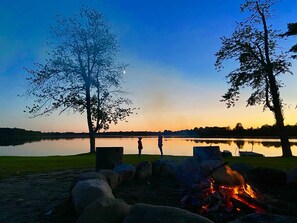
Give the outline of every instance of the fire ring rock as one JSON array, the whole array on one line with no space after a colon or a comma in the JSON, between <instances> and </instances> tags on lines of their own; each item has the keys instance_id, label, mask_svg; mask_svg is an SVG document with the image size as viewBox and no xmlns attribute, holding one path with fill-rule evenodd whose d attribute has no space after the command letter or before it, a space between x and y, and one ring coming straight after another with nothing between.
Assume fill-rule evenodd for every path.
<instances>
[{"instance_id":1,"label":"fire ring rock","mask_svg":"<svg viewBox=\"0 0 297 223\"><path fill-rule=\"evenodd\" d=\"M251 170L249 175L249 179L251 179L254 183L265 186L285 186L287 182L287 173L284 171L277 169L270 168L264 167L259 167Z\"/></svg>"},{"instance_id":2,"label":"fire ring rock","mask_svg":"<svg viewBox=\"0 0 297 223\"><path fill-rule=\"evenodd\" d=\"M120 174L119 175L119 181L120 183L123 182L132 180L134 177L136 169L135 166L127 164L121 164L117 166L113 169L116 173Z\"/></svg>"},{"instance_id":3,"label":"fire ring rock","mask_svg":"<svg viewBox=\"0 0 297 223\"><path fill-rule=\"evenodd\" d=\"M167 206L151 205L140 203L138 203L133 206L125 219L123 223L161 223L159 222L166 223L212 223L214 222L204 217L197 214L192 213L182 209Z\"/></svg>"},{"instance_id":4,"label":"fire ring rock","mask_svg":"<svg viewBox=\"0 0 297 223\"><path fill-rule=\"evenodd\" d=\"M125 218L130 210L131 206L132 205L129 205L124 201L120 199L115 199L104 197L103 197L96 200L86 207L83 212L80 216L77 222L80 223L122 223Z\"/></svg>"},{"instance_id":5,"label":"fire ring rock","mask_svg":"<svg viewBox=\"0 0 297 223\"><path fill-rule=\"evenodd\" d=\"M119 177L118 173L115 172L115 171L108 169L100 169L98 172L103 175L104 175L107 181L107 182L112 189L113 189L120 183L119 181Z\"/></svg>"},{"instance_id":6,"label":"fire ring rock","mask_svg":"<svg viewBox=\"0 0 297 223\"><path fill-rule=\"evenodd\" d=\"M177 168L175 163L174 162L169 160L160 159L155 161L152 164L152 175L157 176L165 176L174 177L176 172L176 168Z\"/></svg>"},{"instance_id":7,"label":"fire ring rock","mask_svg":"<svg viewBox=\"0 0 297 223\"><path fill-rule=\"evenodd\" d=\"M152 175L152 166L150 162L146 161L142 162L141 162L137 164L136 169L136 174L135 174L138 179L143 179Z\"/></svg>"},{"instance_id":8,"label":"fire ring rock","mask_svg":"<svg viewBox=\"0 0 297 223\"><path fill-rule=\"evenodd\" d=\"M76 176L72 182L70 187L70 191L72 191L72 190L75 186L77 182L85 180L94 179L101 179L107 182L107 181L106 177L102 174L94 171L90 171L88 172L84 172L80 174L77 177Z\"/></svg>"},{"instance_id":9,"label":"fire ring rock","mask_svg":"<svg viewBox=\"0 0 297 223\"><path fill-rule=\"evenodd\" d=\"M264 213L254 213L242 217L231 222L229 223L295 223L297 222L297 218L289 216L276 215L272 214Z\"/></svg>"},{"instance_id":10,"label":"fire ring rock","mask_svg":"<svg viewBox=\"0 0 297 223\"><path fill-rule=\"evenodd\" d=\"M101 197L115 198L114 197L114 196L111 189L107 183L107 182L101 179L91 179L89 180L79 181L72 190L71 194L72 196L72 200L76 211L78 215L82 212L84 208L97 199Z\"/></svg>"},{"instance_id":11,"label":"fire ring rock","mask_svg":"<svg viewBox=\"0 0 297 223\"><path fill-rule=\"evenodd\" d=\"M204 175L205 175L202 168L201 167L201 163L197 158L191 157L185 160L180 164L177 167L176 174L176 178L183 184L190 186L204 179Z\"/></svg>"}]
</instances>

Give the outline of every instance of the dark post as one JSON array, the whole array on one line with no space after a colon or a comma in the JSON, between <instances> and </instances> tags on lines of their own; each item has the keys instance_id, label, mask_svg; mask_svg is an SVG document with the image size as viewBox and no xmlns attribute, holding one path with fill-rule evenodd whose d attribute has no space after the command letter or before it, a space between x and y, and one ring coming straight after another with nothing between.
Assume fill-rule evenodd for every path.
<instances>
[{"instance_id":1,"label":"dark post","mask_svg":"<svg viewBox=\"0 0 297 223\"><path fill-rule=\"evenodd\" d=\"M96 147L96 171L102 169L112 169L116 166L123 163L123 147Z\"/></svg>"}]
</instances>

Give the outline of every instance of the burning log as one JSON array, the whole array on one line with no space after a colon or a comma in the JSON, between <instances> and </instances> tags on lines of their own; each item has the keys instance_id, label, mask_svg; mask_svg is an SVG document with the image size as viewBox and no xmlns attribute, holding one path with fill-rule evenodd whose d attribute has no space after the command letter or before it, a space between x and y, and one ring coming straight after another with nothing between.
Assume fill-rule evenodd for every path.
<instances>
[{"instance_id":1,"label":"burning log","mask_svg":"<svg viewBox=\"0 0 297 223\"><path fill-rule=\"evenodd\" d=\"M234 206L236 206L236 210L239 212L241 211L248 214L251 213L255 212L255 208L252 207L244 202L241 201L243 200L239 200L233 197L231 199Z\"/></svg>"},{"instance_id":2,"label":"burning log","mask_svg":"<svg viewBox=\"0 0 297 223\"><path fill-rule=\"evenodd\" d=\"M215 181L215 182L219 183L223 185L234 186L244 185L245 183L245 181L241 174L240 174L236 171L232 170L229 166L224 166L220 168L215 170L211 175L211 176Z\"/></svg>"},{"instance_id":3,"label":"burning log","mask_svg":"<svg viewBox=\"0 0 297 223\"><path fill-rule=\"evenodd\" d=\"M187 194L183 197L182 202L183 207L199 213L216 221L222 218L229 220L243 214L256 213L263 213L268 207L261 201L261 197L246 183L244 178L237 172L233 170L224 163L222 163L209 171L206 178L197 183L187 190Z\"/></svg>"}]
</instances>

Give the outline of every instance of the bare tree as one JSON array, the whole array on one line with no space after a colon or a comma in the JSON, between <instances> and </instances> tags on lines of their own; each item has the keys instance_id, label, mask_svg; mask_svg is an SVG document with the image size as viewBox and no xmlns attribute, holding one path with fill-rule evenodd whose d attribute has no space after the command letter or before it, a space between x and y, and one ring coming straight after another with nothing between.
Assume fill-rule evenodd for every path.
<instances>
[{"instance_id":1,"label":"bare tree","mask_svg":"<svg viewBox=\"0 0 297 223\"><path fill-rule=\"evenodd\" d=\"M51 27L48 57L44 63L36 64L36 68L31 70L27 69L30 75L29 79L29 87L26 93L34 98L34 105L26 107L26 111L33 117L48 115L57 110L61 113L67 110L72 110L73 112L86 113L87 122L90 140L90 152L95 152L95 136L98 131L108 129L110 124L123 120L132 113L134 109L129 107L131 103L130 99L123 97L124 92L121 89L123 79L122 75L127 65L118 63L116 59L116 55L119 50L115 35L111 33L109 25L101 13L82 6L79 13L69 18L58 16L55 27Z\"/></svg>"},{"instance_id":2,"label":"bare tree","mask_svg":"<svg viewBox=\"0 0 297 223\"><path fill-rule=\"evenodd\" d=\"M222 62L229 59L236 59L239 63L239 67L229 73L226 77L230 87L227 92L223 97L222 101L226 102L228 107L234 106L239 97L240 92L240 88L248 87L252 87L252 92L247 101L247 105L250 106L261 104L266 108L270 109L274 114L280 137L282 148L283 156L288 157L292 156L290 145L284 125L284 121L282 107L282 101L280 97L279 88L283 86L277 78L282 74L291 73L289 69L291 64L288 60L287 55L278 50L277 40L281 38L278 31L274 30L267 22L271 15L271 7L275 4L275 0L248 0L242 5L240 10L249 12L250 16L242 22L238 23L237 27L230 38L222 37L222 47L216 54L217 58L215 66L219 71L222 67Z\"/></svg>"}]
</instances>

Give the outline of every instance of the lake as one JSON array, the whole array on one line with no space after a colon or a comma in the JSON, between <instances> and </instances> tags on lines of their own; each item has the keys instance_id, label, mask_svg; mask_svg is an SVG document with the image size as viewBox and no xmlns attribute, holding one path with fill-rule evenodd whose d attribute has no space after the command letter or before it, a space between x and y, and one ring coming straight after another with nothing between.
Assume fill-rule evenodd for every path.
<instances>
[{"instance_id":1,"label":"lake","mask_svg":"<svg viewBox=\"0 0 297 223\"><path fill-rule=\"evenodd\" d=\"M268 157L277 156L281 156L282 154L279 139L236 139L214 138L164 138L163 145L163 150L165 155L180 155L191 156L193 153L193 146L219 146L221 150L229 150L234 156L238 156L239 151L251 151L263 154ZM26 143L22 145L12 146L0 146L0 156L38 156L61 155L71 155L89 152L89 140L86 138L77 138L73 139L44 140L35 142ZM96 138L96 146L120 146L124 147L124 154L138 154L137 143L137 138ZM159 150L157 146L157 138L152 137L142 139L144 149L142 151L143 154L159 154ZM290 141L293 155L297 156L297 139L291 139Z\"/></svg>"}]
</instances>

